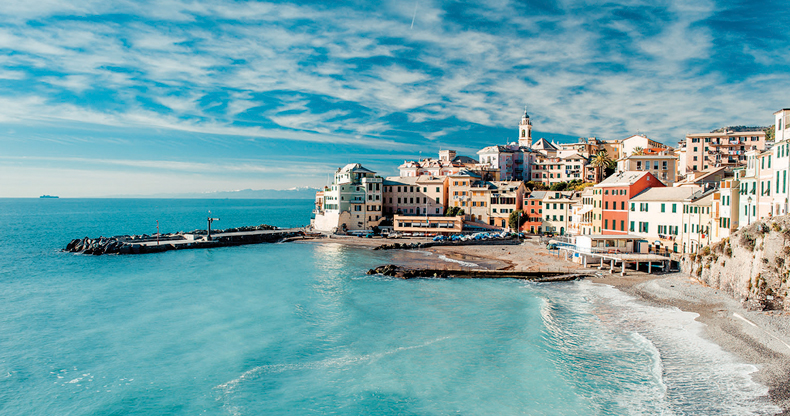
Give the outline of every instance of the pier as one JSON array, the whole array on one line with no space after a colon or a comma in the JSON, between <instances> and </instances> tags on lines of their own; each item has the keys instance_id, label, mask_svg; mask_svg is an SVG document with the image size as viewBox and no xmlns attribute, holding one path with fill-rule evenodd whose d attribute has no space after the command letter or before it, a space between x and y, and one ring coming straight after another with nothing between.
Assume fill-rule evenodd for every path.
<instances>
[{"instance_id":1,"label":"pier","mask_svg":"<svg viewBox=\"0 0 790 416\"><path fill-rule=\"evenodd\" d=\"M304 235L305 228L295 228L281 229L266 225L252 227L246 227L215 231L211 234L203 230L197 232L168 234L150 236L146 235L103 237L93 239L87 238L72 240L63 251L69 252L96 255L109 254L137 254L154 253L175 250L208 248L276 242L286 238L290 238Z\"/></svg>"}]
</instances>

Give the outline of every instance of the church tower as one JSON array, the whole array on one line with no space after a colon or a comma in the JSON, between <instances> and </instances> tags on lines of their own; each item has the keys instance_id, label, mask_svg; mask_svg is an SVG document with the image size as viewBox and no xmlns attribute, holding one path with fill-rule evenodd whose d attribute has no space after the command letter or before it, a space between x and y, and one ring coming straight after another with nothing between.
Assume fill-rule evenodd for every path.
<instances>
[{"instance_id":1,"label":"church tower","mask_svg":"<svg viewBox=\"0 0 790 416\"><path fill-rule=\"evenodd\" d=\"M529 116L527 113L525 106L525 110L519 125L519 136L518 142L519 146L531 148L532 144L532 138L531 133L532 127Z\"/></svg>"}]
</instances>

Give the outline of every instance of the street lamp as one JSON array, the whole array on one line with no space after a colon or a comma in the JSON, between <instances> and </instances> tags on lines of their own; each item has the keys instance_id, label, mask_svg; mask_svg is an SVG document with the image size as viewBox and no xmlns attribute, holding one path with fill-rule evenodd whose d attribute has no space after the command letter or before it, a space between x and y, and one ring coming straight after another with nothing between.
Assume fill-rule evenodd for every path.
<instances>
[{"instance_id":1,"label":"street lamp","mask_svg":"<svg viewBox=\"0 0 790 416\"><path fill-rule=\"evenodd\" d=\"M751 208L752 198L750 195L747 199L747 204L748 202L747 209L747 225L750 225Z\"/></svg>"}]
</instances>

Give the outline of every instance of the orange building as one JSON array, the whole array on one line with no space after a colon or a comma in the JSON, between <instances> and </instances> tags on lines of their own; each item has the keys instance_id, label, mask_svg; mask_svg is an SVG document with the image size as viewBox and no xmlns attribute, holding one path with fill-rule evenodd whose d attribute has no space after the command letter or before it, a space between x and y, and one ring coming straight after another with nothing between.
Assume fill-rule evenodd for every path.
<instances>
[{"instance_id":1,"label":"orange building","mask_svg":"<svg viewBox=\"0 0 790 416\"><path fill-rule=\"evenodd\" d=\"M666 186L651 173L643 171L623 171L612 175L594 187L602 191L602 234L628 234L628 207L629 199L637 195L647 188Z\"/></svg>"},{"instance_id":2,"label":"orange building","mask_svg":"<svg viewBox=\"0 0 790 416\"><path fill-rule=\"evenodd\" d=\"M519 230L535 234L540 233L545 230L542 228L543 224L543 220L542 201L546 194L546 191L535 191L528 195L525 195L523 201L523 205L521 209L524 214L525 218Z\"/></svg>"}]
</instances>

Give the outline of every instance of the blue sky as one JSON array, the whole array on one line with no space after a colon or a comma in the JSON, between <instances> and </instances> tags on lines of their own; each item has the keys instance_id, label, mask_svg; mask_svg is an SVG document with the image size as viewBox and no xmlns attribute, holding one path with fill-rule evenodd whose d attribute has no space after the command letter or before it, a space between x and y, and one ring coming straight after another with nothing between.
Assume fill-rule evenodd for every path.
<instances>
[{"instance_id":1,"label":"blue sky","mask_svg":"<svg viewBox=\"0 0 790 416\"><path fill-rule=\"evenodd\" d=\"M726 125L770 125L773 112L790 104L790 20L785 1L641 1L600 3L576 1L304 1L296 3L226 1L4 0L0 18L0 197L36 196L46 193L72 197L322 186L337 166L356 161L389 176L403 160L435 155L439 149L452 148L470 156L486 145L515 140L523 107L528 105L536 136L566 140L578 137L621 138L640 132L672 146L688 132L700 132Z\"/></svg>"}]
</instances>

